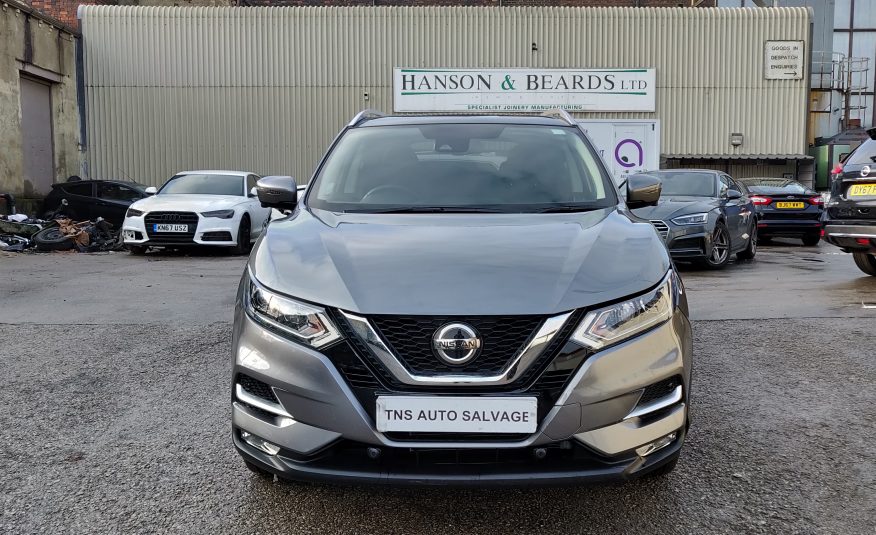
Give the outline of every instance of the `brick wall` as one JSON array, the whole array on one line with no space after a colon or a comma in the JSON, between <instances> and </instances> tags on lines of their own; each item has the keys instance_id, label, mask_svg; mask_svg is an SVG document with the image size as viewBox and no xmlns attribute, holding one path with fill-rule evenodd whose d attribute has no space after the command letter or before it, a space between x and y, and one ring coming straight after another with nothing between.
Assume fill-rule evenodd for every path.
<instances>
[{"instance_id":1,"label":"brick wall","mask_svg":"<svg viewBox=\"0 0 876 535\"><path fill-rule=\"evenodd\" d=\"M27 0L32 7L74 27L79 27L76 17L77 7L81 4L126 5L230 6L237 5L262 6L426 6L432 5L451 6L587 6L650 7L668 7L689 6L698 0L94 0L90 1L70 0ZM717 0L703 0L698 4L703 7L715 6Z\"/></svg>"}]
</instances>

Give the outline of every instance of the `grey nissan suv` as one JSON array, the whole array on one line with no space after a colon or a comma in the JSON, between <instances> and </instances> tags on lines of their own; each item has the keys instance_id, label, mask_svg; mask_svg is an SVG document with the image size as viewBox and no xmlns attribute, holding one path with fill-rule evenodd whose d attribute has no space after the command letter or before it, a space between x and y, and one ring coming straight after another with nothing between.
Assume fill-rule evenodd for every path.
<instances>
[{"instance_id":1,"label":"grey nissan suv","mask_svg":"<svg viewBox=\"0 0 876 535\"><path fill-rule=\"evenodd\" d=\"M685 293L662 240L651 224L632 215L630 209L656 203L660 193L660 180L646 175L629 178L623 200L586 135L565 111L539 116L385 116L363 111L344 128L320 163L302 199L291 177L266 177L257 184L260 201L287 214L272 222L255 246L240 285L233 332L232 424L234 445L251 471L296 480L403 484L500 485L556 484L627 479L669 472L675 465L687 431L692 347Z\"/></svg>"}]
</instances>

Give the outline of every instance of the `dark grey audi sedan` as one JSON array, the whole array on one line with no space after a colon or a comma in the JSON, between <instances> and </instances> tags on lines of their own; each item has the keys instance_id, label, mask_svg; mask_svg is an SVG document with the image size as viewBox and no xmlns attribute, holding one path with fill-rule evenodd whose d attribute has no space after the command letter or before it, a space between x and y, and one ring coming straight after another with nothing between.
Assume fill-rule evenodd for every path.
<instances>
[{"instance_id":1,"label":"dark grey audi sedan","mask_svg":"<svg viewBox=\"0 0 876 535\"><path fill-rule=\"evenodd\" d=\"M562 484L625 479L671 472L676 464L687 430L692 348L686 298L667 251L653 225L632 215L629 209L656 203L661 182L647 175L630 178L621 200L603 163L578 125L564 111L541 116L384 116L365 111L352 120L331 145L300 200L292 177L268 176L257 184L260 202L285 212L287 217L273 221L254 248L240 286L233 333L232 435L235 447L253 472L296 480L401 484L484 485Z\"/></svg>"},{"instance_id":2,"label":"dark grey audi sedan","mask_svg":"<svg viewBox=\"0 0 876 535\"><path fill-rule=\"evenodd\" d=\"M663 237L672 257L679 262L693 262L710 269L720 269L725 267L734 253L741 260L751 260L756 256L758 240L758 220L755 207L747 189L728 175L714 170L675 169L671 170L649 171L648 175L660 180L662 184L660 201L655 205L635 209L635 215L651 221Z\"/></svg>"}]
</instances>

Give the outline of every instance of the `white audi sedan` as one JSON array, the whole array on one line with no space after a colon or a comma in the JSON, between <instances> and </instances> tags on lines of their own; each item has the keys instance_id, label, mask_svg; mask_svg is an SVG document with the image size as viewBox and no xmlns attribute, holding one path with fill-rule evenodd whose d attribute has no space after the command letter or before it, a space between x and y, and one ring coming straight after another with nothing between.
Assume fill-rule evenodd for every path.
<instances>
[{"instance_id":1,"label":"white audi sedan","mask_svg":"<svg viewBox=\"0 0 876 535\"><path fill-rule=\"evenodd\" d=\"M260 177L254 173L235 171L206 170L181 172L173 176L159 189L147 188L146 192L155 194L130 204L122 228L122 234L125 245L132 254L144 254L149 247L181 247L199 245L227 247L237 254L248 253L252 243L262 232L269 222L272 212L270 208L262 208L256 194L255 186Z\"/></svg>"}]
</instances>

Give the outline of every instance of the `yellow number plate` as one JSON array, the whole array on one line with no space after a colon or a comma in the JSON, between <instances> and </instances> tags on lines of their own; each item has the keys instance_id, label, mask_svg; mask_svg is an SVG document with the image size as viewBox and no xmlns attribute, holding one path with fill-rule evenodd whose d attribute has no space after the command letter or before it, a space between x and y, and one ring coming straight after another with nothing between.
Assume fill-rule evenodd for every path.
<instances>
[{"instance_id":1,"label":"yellow number plate","mask_svg":"<svg viewBox=\"0 0 876 535\"><path fill-rule=\"evenodd\" d=\"M848 191L848 196L876 196L876 184L855 184L850 187Z\"/></svg>"},{"instance_id":2,"label":"yellow number plate","mask_svg":"<svg viewBox=\"0 0 876 535\"><path fill-rule=\"evenodd\" d=\"M804 208L804 202L776 202L776 208L781 209L800 209Z\"/></svg>"}]
</instances>

